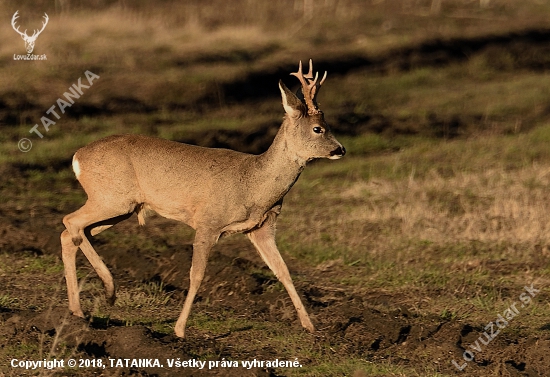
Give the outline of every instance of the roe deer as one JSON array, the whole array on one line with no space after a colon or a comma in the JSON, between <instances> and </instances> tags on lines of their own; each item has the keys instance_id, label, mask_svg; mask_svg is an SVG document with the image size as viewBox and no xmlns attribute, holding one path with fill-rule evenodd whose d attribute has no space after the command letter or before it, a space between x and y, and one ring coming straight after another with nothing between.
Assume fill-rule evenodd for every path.
<instances>
[{"instance_id":1,"label":"roe deer","mask_svg":"<svg viewBox=\"0 0 550 377\"><path fill-rule=\"evenodd\" d=\"M313 77L311 59L309 73L304 76L301 61L298 72L292 74L300 80L302 86L299 99L279 80L279 86L286 115L273 143L266 152L260 155L253 155L225 149L204 148L156 138L136 135L115 135L96 141L78 150L73 157L73 171L88 196L87 202L78 210L64 217L63 222L66 228L61 235L62 255L68 292L69 309L75 316L84 317L80 304L75 259L78 248L83 252L103 282L107 299L112 305L116 299L113 277L88 240L93 236L136 213L140 224L144 225L146 210L152 210L162 216L183 222L195 229L189 290L181 313L175 325L175 335L184 337L185 326L197 291L202 281L211 249L221 236L236 233L245 233L251 241L264 261L285 287L294 305L303 327L313 333L314 327L295 289L286 265L277 248L275 241L275 225L285 195L296 181L308 161L317 158L337 159L345 155L345 148L336 140L317 105L316 94L327 75L318 83L318 74Z\"/></svg>"}]
</instances>

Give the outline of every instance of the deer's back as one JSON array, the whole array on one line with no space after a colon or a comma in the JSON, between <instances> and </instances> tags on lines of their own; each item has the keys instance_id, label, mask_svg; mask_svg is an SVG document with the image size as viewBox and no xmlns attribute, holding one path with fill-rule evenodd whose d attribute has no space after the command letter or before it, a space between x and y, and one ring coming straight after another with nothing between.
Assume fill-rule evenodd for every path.
<instances>
[{"instance_id":1,"label":"deer's back","mask_svg":"<svg viewBox=\"0 0 550 377\"><path fill-rule=\"evenodd\" d=\"M231 195L240 191L239 182L246 181L247 167L255 156L226 149L207 148L180 143L157 138L138 135L114 135L94 142L78 150L75 155L73 165L78 164L75 173L88 195L101 192L105 195L131 196L137 203L150 202L169 202L173 205L187 205L177 201L196 202L203 202L212 190Z\"/></svg>"}]
</instances>

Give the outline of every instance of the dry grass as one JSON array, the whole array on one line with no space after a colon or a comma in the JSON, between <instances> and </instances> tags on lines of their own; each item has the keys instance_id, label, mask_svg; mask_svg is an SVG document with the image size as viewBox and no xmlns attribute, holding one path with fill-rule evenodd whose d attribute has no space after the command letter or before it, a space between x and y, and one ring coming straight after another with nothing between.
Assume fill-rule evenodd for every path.
<instances>
[{"instance_id":1,"label":"dry grass","mask_svg":"<svg viewBox=\"0 0 550 377\"><path fill-rule=\"evenodd\" d=\"M538 244L550 243L550 193L547 188L550 183L550 165L536 165L511 172L500 169L491 169L478 173L466 173L458 172L455 176L445 178L434 171L424 178L416 179L411 175L410 179L397 181L375 180L354 183L339 195L340 200L361 200L363 203L354 207L346 216L346 221L365 223L399 223L395 238L423 240L436 243L477 241L486 242L523 243L532 247ZM354 240L349 246L353 247L358 243Z\"/></svg>"}]
</instances>

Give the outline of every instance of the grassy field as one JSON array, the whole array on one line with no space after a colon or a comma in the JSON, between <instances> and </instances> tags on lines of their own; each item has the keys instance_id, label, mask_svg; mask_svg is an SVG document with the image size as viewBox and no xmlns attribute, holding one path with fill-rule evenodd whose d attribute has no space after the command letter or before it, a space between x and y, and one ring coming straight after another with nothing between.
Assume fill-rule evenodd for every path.
<instances>
[{"instance_id":1,"label":"grassy field","mask_svg":"<svg viewBox=\"0 0 550 377\"><path fill-rule=\"evenodd\" d=\"M548 376L550 251L550 58L550 3L543 1L443 1L439 10L432 1L341 1L225 2L150 3L126 1L21 5L9 0L0 7L6 21L0 27L4 42L0 50L0 276L0 375L125 375L384 376ZM214 251L206 278L190 318L187 340L177 340L171 333L187 291L193 230L155 216L147 227L138 227L134 218L96 237L94 245L111 269L118 285L118 300L112 308L105 303L102 284L82 256L78 265L86 322L67 316L67 301L59 243L63 216L79 208L86 199L69 166L76 149L103 136L120 133L139 133L215 147L230 147L255 154L267 149L283 115L276 81L281 78L290 86L297 83L287 74L309 58L329 76L318 101L348 153L342 160L312 162L287 196L278 224L278 245L318 330L313 336L301 330L287 294L241 234L220 241ZM175 358L205 360L300 360L301 368L210 369L96 368L24 371L10 366L11 360L71 359ZM7 22L19 8L21 29L37 27L44 10L51 19L37 41L34 54L47 54L47 61L15 61L12 55L24 53L24 44ZM100 76L58 120L46 112L81 77L84 84L86 70ZM482 334L515 303L519 311L487 345ZM26 154L17 149L20 138L28 138L33 146ZM56 121L46 132L40 120L45 116ZM28 133L36 123L43 137ZM520 299L532 287L529 303Z\"/></svg>"}]
</instances>

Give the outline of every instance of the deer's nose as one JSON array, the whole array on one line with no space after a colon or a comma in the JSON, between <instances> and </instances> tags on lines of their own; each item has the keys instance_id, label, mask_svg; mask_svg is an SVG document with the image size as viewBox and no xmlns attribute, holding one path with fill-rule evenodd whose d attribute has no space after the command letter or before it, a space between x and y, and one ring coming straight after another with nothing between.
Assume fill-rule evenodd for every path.
<instances>
[{"instance_id":1,"label":"deer's nose","mask_svg":"<svg viewBox=\"0 0 550 377\"><path fill-rule=\"evenodd\" d=\"M341 157L345 155L346 153L345 147L341 146L336 149L330 152L330 156L339 156Z\"/></svg>"}]
</instances>

